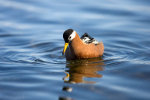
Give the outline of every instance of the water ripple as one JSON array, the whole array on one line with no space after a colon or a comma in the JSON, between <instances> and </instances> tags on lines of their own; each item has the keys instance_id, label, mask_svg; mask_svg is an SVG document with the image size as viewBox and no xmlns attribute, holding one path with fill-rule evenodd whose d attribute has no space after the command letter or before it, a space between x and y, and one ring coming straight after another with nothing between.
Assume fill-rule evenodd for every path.
<instances>
[{"instance_id":1,"label":"water ripple","mask_svg":"<svg viewBox=\"0 0 150 100\"><path fill-rule=\"evenodd\" d=\"M149 40L150 34L150 13L149 9L150 2L147 0L139 1L141 0L123 0L119 1L114 0L108 1L96 0L92 1L82 0L83 1L75 0L68 1L66 0L62 1L44 0L46 1L34 0L1 0L0 3L0 46L0 88L1 90L0 99L5 100L13 99L14 100L34 100L32 99L40 100L77 99L82 100L91 99L98 100L102 99L106 100L115 99L141 99L141 100L150 98L149 94L150 90L149 84L150 80L149 76L150 68L149 69L150 61L150 38ZM75 29L80 36L86 32L99 41L103 41L105 48L104 54L101 58L67 61L66 60L62 53L64 43L62 35L64 31L69 28Z\"/></svg>"}]
</instances>

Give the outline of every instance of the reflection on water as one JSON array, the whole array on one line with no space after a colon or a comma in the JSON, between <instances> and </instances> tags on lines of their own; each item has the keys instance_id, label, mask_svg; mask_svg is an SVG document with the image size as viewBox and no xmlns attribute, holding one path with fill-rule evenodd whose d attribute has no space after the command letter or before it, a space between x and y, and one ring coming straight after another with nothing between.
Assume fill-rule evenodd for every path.
<instances>
[{"instance_id":1,"label":"reflection on water","mask_svg":"<svg viewBox=\"0 0 150 100\"><path fill-rule=\"evenodd\" d=\"M59 97L59 100L74 100L74 99L67 97Z\"/></svg>"},{"instance_id":2,"label":"reflection on water","mask_svg":"<svg viewBox=\"0 0 150 100\"><path fill-rule=\"evenodd\" d=\"M97 82L95 81L90 81L90 78L102 78L103 75L98 73L101 73L99 72L104 70L103 66L104 68L104 63L102 58L94 58L92 59L85 59L73 61L69 61L66 63L66 67L67 69L65 73L66 73L66 75L63 79L65 83L75 84L80 83L93 84ZM62 91L71 92L73 91L73 87L65 85L64 87L63 85ZM68 97L59 97L59 100L73 100L72 98ZM84 79L89 78L86 80Z\"/></svg>"},{"instance_id":3,"label":"reflection on water","mask_svg":"<svg viewBox=\"0 0 150 100\"><path fill-rule=\"evenodd\" d=\"M66 64L66 68L68 68L68 70L66 70L66 77L64 77L64 82L73 83L96 83L92 81L88 81L88 79L86 82L85 78L100 78L103 76L97 72L99 71L103 71L103 67L102 67L104 64L102 59L98 58L95 58L93 59L79 60L75 61L71 61ZM68 81L67 79L68 77Z\"/></svg>"}]
</instances>

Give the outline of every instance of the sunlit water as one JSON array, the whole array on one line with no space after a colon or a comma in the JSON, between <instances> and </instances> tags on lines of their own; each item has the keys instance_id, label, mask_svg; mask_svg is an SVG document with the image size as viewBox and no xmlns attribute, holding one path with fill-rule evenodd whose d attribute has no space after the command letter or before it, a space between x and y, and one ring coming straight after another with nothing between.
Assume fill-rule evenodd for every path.
<instances>
[{"instance_id":1,"label":"sunlit water","mask_svg":"<svg viewBox=\"0 0 150 100\"><path fill-rule=\"evenodd\" d=\"M72 0L32 0L0 0L0 100L73 100L106 100L119 99L117 100L137 99L141 100L150 99L150 1L146 0ZM73 28L78 32L80 36L85 32L88 33L99 41L103 41L105 47L105 51L103 57L94 59L89 59L66 62L65 57L61 55L64 43L62 36L63 32L69 28Z\"/></svg>"}]
</instances>

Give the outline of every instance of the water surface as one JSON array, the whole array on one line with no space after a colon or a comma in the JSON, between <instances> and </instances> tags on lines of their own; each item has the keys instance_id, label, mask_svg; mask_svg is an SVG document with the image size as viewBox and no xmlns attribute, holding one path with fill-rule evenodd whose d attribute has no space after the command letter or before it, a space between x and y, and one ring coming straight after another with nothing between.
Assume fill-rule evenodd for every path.
<instances>
[{"instance_id":1,"label":"water surface","mask_svg":"<svg viewBox=\"0 0 150 100\"><path fill-rule=\"evenodd\" d=\"M1 0L0 3L0 91L0 99L3 100L73 100L110 100L114 99L129 100L133 99L146 100L150 99L150 56L150 1L146 0L94 0L90 1L84 0L65 0L61 1L49 0ZM99 41L103 41L105 48L104 55L100 58L71 61L66 62L65 57L61 55L64 43L62 36L63 32L69 28L75 29L80 36L86 32L88 33Z\"/></svg>"}]
</instances>

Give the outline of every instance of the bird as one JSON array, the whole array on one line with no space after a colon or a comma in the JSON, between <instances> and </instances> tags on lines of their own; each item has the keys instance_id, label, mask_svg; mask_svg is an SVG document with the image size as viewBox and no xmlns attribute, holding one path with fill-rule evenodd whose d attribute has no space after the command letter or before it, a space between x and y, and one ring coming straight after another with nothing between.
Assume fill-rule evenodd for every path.
<instances>
[{"instance_id":1,"label":"bird","mask_svg":"<svg viewBox=\"0 0 150 100\"><path fill-rule=\"evenodd\" d=\"M84 59L90 58L94 58L102 56L104 52L104 47L103 42L99 42L93 38L87 33L83 34L81 37L81 39L75 30L71 29L67 29L63 34L63 38L65 42L64 48L62 54L65 55L67 61L68 60Z\"/></svg>"}]
</instances>

